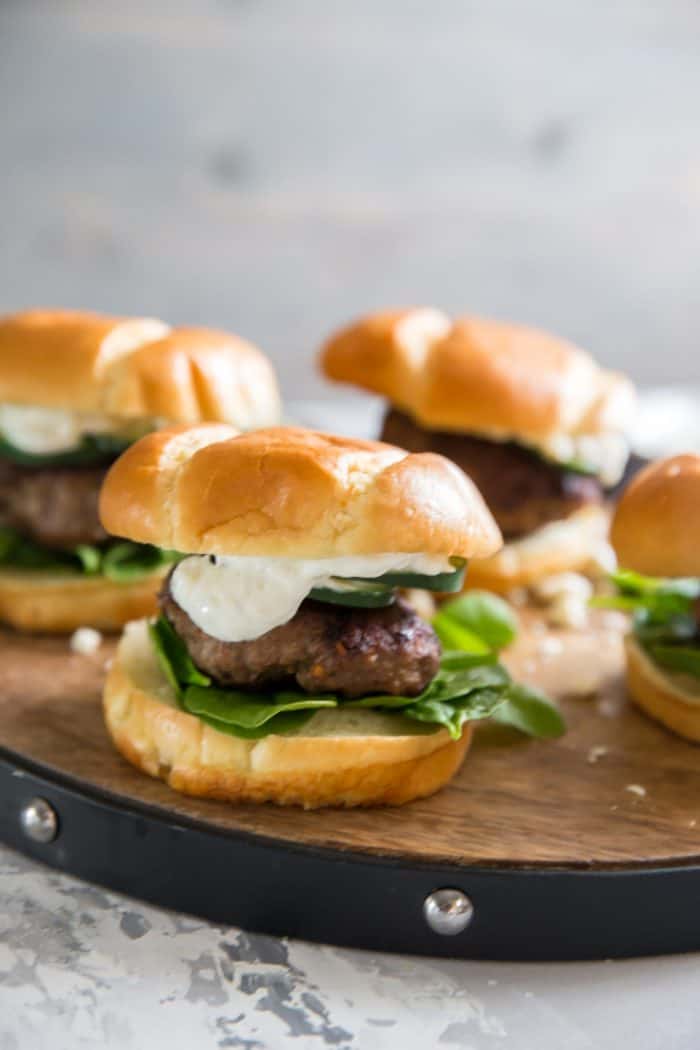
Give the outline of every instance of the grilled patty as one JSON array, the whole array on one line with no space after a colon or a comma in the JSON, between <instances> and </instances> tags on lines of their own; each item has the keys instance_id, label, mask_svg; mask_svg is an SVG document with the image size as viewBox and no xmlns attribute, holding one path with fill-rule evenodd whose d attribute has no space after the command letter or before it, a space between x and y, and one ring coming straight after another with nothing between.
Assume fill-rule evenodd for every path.
<instances>
[{"instance_id":1,"label":"grilled patty","mask_svg":"<svg viewBox=\"0 0 700 1050\"><path fill-rule=\"evenodd\" d=\"M36 468L22 466L0 457L0 525L12 527L44 546L66 550L80 544L96 544L106 541L107 535L99 522L98 509L99 492L107 467L103 465L99 466L63 468Z\"/></svg>"},{"instance_id":2,"label":"grilled patty","mask_svg":"<svg viewBox=\"0 0 700 1050\"><path fill-rule=\"evenodd\" d=\"M425 430L403 413L391 408L385 418L381 436L383 440L414 452L432 451L443 455L454 462L470 476L481 492L506 539L518 538L550 522L564 519L584 506L603 503L604 492L600 481L595 477L569 471L543 459L534 452L512 442L497 442L465 434Z\"/></svg>"},{"instance_id":3,"label":"grilled patty","mask_svg":"<svg viewBox=\"0 0 700 1050\"><path fill-rule=\"evenodd\" d=\"M439 642L432 628L401 599L384 609L355 609L306 600L291 621L253 640L233 643L220 641L201 631L172 597L167 579L159 597L161 610L184 643L192 659L199 669L223 686L258 689L296 683L308 693L334 692L349 698L375 693L415 696L426 687L438 671L441 651Z\"/></svg>"}]
</instances>

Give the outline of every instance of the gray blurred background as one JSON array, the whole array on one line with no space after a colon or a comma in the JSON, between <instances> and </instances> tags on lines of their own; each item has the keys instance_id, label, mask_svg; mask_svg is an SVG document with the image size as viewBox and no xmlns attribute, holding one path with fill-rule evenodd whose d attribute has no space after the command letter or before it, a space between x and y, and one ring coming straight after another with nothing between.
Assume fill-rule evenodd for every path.
<instances>
[{"instance_id":1,"label":"gray blurred background","mask_svg":"<svg viewBox=\"0 0 700 1050\"><path fill-rule=\"evenodd\" d=\"M0 308L46 303L158 315L169 321L225 325L259 342L274 358L289 396L310 397L329 392L311 369L315 350L327 329L373 307L416 302L534 322L577 340L609 363L630 370L641 382L700 379L700 4L695 0L461 0L295 0L166 0L103 2L80 0L0 0Z\"/></svg>"}]
</instances>

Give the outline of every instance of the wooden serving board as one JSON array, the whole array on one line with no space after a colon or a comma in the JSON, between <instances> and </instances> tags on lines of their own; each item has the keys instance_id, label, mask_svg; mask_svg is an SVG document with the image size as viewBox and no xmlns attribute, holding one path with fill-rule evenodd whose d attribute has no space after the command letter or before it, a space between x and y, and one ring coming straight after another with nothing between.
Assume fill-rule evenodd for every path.
<instances>
[{"instance_id":1,"label":"wooden serving board","mask_svg":"<svg viewBox=\"0 0 700 1050\"><path fill-rule=\"evenodd\" d=\"M113 750L101 720L100 691L105 666L115 645L107 640L94 656L72 654L65 639L32 638L0 633L0 746L6 754L75 786L104 792L124 803L135 802L223 831L248 833L279 844L357 852L414 864L444 864L484 868L613 870L700 864L700 750L667 733L626 703L622 678L622 617L603 612L587 632L550 631L533 612L524 614L524 632L507 659L515 675L549 690L561 701L570 729L559 741L533 741L500 726L480 726L471 752L454 782L437 795L401 808L308 812L271 806L232 805L189 799L135 771Z\"/></svg>"}]
</instances>

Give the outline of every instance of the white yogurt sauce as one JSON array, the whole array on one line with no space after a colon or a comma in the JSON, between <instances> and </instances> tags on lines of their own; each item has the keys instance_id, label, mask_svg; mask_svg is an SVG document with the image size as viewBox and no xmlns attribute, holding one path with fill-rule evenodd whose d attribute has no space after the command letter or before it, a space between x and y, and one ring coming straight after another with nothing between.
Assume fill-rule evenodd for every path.
<instances>
[{"instance_id":1,"label":"white yogurt sauce","mask_svg":"<svg viewBox=\"0 0 700 1050\"><path fill-rule=\"evenodd\" d=\"M176 602L197 626L211 636L222 641L235 642L255 639L292 619L302 602L314 587L335 587L333 578L376 578L390 572L403 571L431 575L455 570L446 556L399 553L388 553L312 560L281 558L233 556L217 556L214 563L209 556L190 556L178 563L171 578L171 592Z\"/></svg>"},{"instance_id":2,"label":"white yogurt sauce","mask_svg":"<svg viewBox=\"0 0 700 1050\"><path fill-rule=\"evenodd\" d=\"M578 462L596 473L604 485L609 486L615 485L622 477L629 455L629 443L624 435L617 433L605 433L592 435L560 435L540 444L539 448L546 457L565 463Z\"/></svg>"},{"instance_id":3,"label":"white yogurt sauce","mask_svg":"<svg viewBox=\"0 0 700 1050\"><path fill-rule=\"evenodd\" d=\"M126 438L138 436L157 425L157 421L119 419L93 414L76 413L66 410L26 405L18 405L3 403L0 407L0 431L10 444L27 453L37 455L49 455L73 450L79 446L85 434L123 434Z\"/></svg>"}]
</instances>

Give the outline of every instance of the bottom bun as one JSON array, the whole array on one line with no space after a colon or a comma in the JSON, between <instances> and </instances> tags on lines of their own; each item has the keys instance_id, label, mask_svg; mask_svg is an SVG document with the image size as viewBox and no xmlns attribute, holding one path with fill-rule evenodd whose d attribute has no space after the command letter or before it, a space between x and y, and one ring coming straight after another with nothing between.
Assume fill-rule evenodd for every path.
<instances>
[{"instance_id":1,"label":"bottom bun","mask_svg":"<svg viewBox=\"0 0 700 1050\"><path fill-rule=\"evenodd\" d=\"M656 665L631 634L625 641L627 664L627 683L629 692L634 702L651 717L684 738L700 744L700 680L684 674L668 672Z\"/></svg>"},{"instance_id":2,"label":"bottom bun","mask_svg":"<svg viewBox=\"0 0 700 1050\"><path fill-rule=\"evenodd\" d=\"M71 632L82 626L89 626L103 630L117 630L130 620L155 613L157 606L156 596L163 574L155 573L127 583L116 583L102 576L94 577L63 575L40 572L2 569L0 573L0 620L22 631L41 633L60 633Z\"/></svg>"},{"instance_id":3,"label":"bottom bun","mask_svg":"<svg viewBox=\"0 0 700 1050\"><path fill-rule=\"evenodd\" d=\"M603 545L607 545L610 515L608 508L595 506L581 509L566 519L550 523L523 538L509 542L496 554L485 560L470 560L467 575L467 587L482 587L502 594L519 587L525 587L547 576L569 571L574 572L585 571L598 560Z\"/></svg>"},{"instance_id":4,"label":"bottom bun","mask_svg":"<svg viewBox=\"0 0 700 1050\"><path fill-rule=\"evenodd\" d=\"M467 727L458 741L452 741L444 728L426 733L399 716L355 708L319 710L297 733L247 740L219 732L178 707L172 689L162 673L148 635L146 620L127 625L105 685L104 710L106 725L118 750L128 761L147 774L163 779L174 789L188 795L230 801L270 802L307 807L400 804L434 793L455 774L471 741L471 727Z\"/></svg>"}]
</instances>

